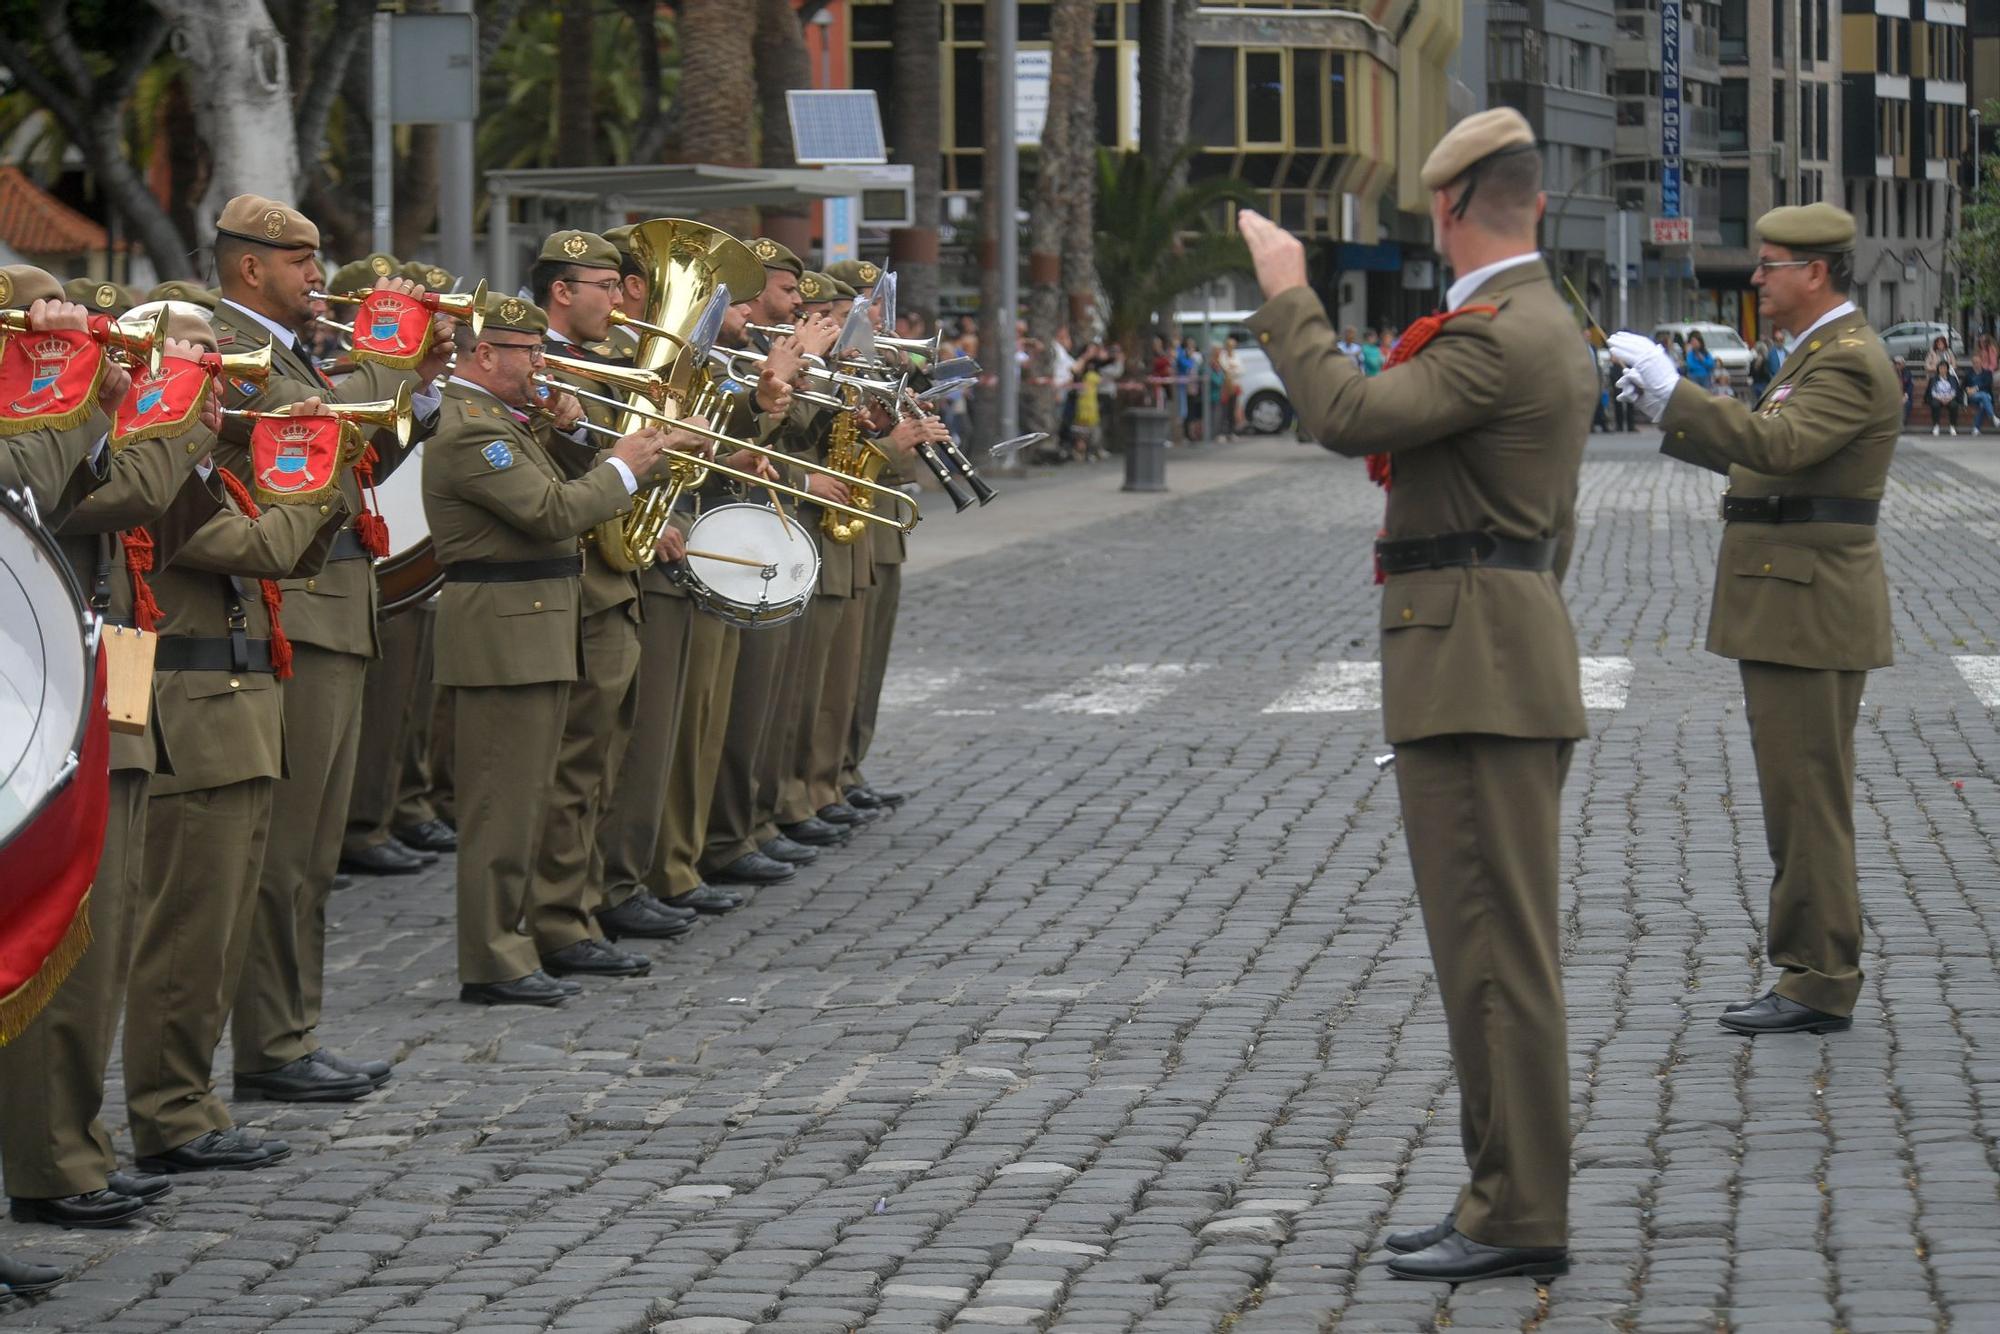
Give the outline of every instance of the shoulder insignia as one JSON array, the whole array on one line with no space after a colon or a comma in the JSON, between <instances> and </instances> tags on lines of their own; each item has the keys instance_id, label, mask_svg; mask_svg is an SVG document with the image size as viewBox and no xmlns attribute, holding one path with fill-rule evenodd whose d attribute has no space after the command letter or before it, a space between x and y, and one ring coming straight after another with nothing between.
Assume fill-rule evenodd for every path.
<instances>
[{"instance_id":1,"label":"shoulder insignia","mask_svg":"<svg viewBox=\"0 0 2000 1334\"><path fill-rule=\"evenodd\" d=\"M469 402L463 403L463 410L466 416L478 416L482 414L482 410L478 404Z\"/></svg>"},{"instance_id":2,"label":"shoulder insignia","mask_svg":"<svg viewBox=\"0 0 2000 1334\"><path fill-rule=\"evenodd\" d=\"M513 453L505 441L495 440L484 447L481 451L482 455L494 470L503 470L511 466L514 461Z\"/></svg>"},{"instance_id":3,"label":"shoulder insignia","mask_svg":"<svg viewBox=\"0 0 2000 1334\"><path fill-rule=\"evenodd\" d=\"M254 381L238 379L232 382L237 392L248 398L253 398L262 392L262 386Z\"/></svg>"},{"instance_id":4,"label":"shoulder insignia","mask_svg":"<svg viewBox=\"0 0 2000 1334\"><path fill-rule=\"evenodd\" d=\"M232 332L218 330L216 334L216 340L218 348L233 345L236 341L236 335ZM0 279L5 277L1 274Z\"/></svg>"},{"instance_id":5,"label":"shoulder insignia","mask_svg":"<svg viewBox=\"0 0 2000 1334\"><path fill-rule=\"evenodd\" d=\"M1838 346L1856 347L1861 346L1865 346L1865 340L1858 338L1842 338L1838 340Z\"/></svg>"}]
</instances>

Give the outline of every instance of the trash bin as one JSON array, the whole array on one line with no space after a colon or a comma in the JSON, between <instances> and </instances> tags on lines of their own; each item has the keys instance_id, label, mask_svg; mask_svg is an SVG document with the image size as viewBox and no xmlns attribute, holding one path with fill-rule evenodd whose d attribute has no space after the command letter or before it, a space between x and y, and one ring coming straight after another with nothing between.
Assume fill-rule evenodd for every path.
<instances>
[{"instance_id":1,"label":"trash bin","mask_svg":"<svg viewBox=\"0 0 2000 1334\"><path fill-rule=\"evenodd\" d=\"M1165 478L1166 451L1173 415L1166 409L1134 405L1123 410L1126 433L1124 492L1154 492L1168 490Z\"/></svg>"}]
</instances>

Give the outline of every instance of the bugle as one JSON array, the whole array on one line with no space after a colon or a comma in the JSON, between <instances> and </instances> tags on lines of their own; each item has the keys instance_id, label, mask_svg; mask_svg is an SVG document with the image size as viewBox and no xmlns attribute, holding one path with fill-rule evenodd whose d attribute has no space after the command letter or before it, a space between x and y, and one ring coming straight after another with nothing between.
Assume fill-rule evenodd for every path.
<instances>
[{"instance_id":1,"label":"bugle","mask_svg":"<svg viewBox=\"0 0 2000 1334\"><path fill-rule=\"evenodd\" d=\"M420 292L416 299L430 310L450 315L467 323L475 336L482 332L487 284L482 278L471 293L442 293L427 291ZM308 293L308 298L333 304L360 305L373 293L337 294L315 291ZM351 326L336 326L351 334Z\"/></svg>"},{"instance_id":2,"label":"bugle","mask_svg":"<svg viewBox=\"0 0 2000 1334\"><path fill-rule=\"evenodd\" d=\"M267 343L252 351L232 353L203 352L199 360L200 367L214 378L245 382L260 385L266 382L272 371L272 344Z\"/></svg>"},{"instance_id":3,"label":"bugle","mask_svg":"<svg viewBox=\"0 0 2000 1334\"><path fill-rule=\"evenodd\" d=\"M391 431L395 436L399 450L408 448L414 421L410 385L400 384L394 399L358 403L323 401L322 414L335 417L357 428L368 427ZM304 415L296 411L297 404L270 410L240 409L223 409L223 415L247 420L276 419Z\"/></svg>"},{"instance_id":4,"label":"bugle","mask_svg":"<svg viewBox=\"0 0 2000 1334\"><path fill-rule=\"evenodd\" d=\"M108 351L118 352L131 362L143 362L149 373L157 373L167 336L168 307L162 301L153 313L127 322L116 321L101 315L87 316L85 334ZM26 310L0 310L0 333L25 334L32 332Z\"/></svg>"}]
</instances>

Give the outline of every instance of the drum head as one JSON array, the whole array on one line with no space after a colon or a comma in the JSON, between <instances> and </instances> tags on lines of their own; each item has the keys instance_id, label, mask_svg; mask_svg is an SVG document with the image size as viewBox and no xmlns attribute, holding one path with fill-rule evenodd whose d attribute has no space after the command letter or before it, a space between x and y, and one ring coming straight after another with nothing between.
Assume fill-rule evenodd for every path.
<instances>
[{"instance_id":1,"label":"drum head","mask_svg":"<svg viewBox=\"0 0 2000 1334\"><path fill-rule=\"evenodd\" d=\"M393 473L376 490L378 509L388 527L391 555L376 562L380 614L388 616L422 603L442 586L445 574L433 551L422 494L423 442L419 442Z\"/></svg>"},{"instance_id":2,"label":"drum head","mask_svg":"<svg viewBox=\"0 0 2000 1334\"><path fill-rule=\"evenodd\" d=\"M758 561L761 568L713 560L690 554L686 561L691 573L716 602L752 614L763 608L777 609L803 603L816 587L819 570L818 552L809 533L792 517L762 505L734 504L708 510L695 521L686 540L690 552L714 552Z\"/></svg>"},{"instance_id":3,"label":"drum head","mask_svg":"<svg viewBox=\"0 0 2000 1334\"><path fill-rule=\"evenodd\" d=\"M85 606L67 565L47 533L9 497L0 492L0 846L13 837L68 780L80 746L91 690L92 653Z\"/></svg>"}]
</instances>

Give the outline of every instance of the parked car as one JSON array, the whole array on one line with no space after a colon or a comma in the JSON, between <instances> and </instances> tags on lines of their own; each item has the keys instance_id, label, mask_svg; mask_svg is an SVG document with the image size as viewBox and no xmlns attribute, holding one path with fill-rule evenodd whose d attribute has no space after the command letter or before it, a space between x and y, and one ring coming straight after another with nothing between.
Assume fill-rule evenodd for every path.
<instances>
[{"instance_id":1,"label":"parked car","mask_svg":"<svg viewBox=\"0 0 2000 1334\"><path fill-rule=\"evenodd\" d=\"M1663 334L1679 336L1684 342L1691 333L1700 333L1708 349L1715 357L1718 367L1728 373L1732 396L1747 399L1751 393L1750 372L1752 351L1733 326L1710 322L1688 321L1662 323L1653 330L1655 341Z\"/></svg>"},{"instance_id":2,"label":"parked car","mask_svg":"<svg viewBox=\"0 0 2000 1334\"><path fill-rule=\"evenodd\" d=\"M1956 358L1963 360L1965 352L1961 335L1953 326L1938 322L1904 322L1881 331L1881 337L1891 357L1901 357L1921 370L1925 358L1932 348L1936 337L1941 334L1948 337L1951 350Z\"/></svg>"}]
</instances>

